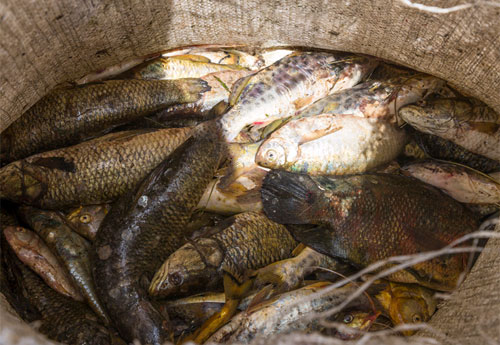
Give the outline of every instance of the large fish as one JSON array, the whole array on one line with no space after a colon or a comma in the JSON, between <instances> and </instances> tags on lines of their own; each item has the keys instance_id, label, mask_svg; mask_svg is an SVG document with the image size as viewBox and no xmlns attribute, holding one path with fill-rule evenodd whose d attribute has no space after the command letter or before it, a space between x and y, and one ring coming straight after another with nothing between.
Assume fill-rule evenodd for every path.
<instances>
[{"instance_id":1,"label":"large fish","mask_svg":"<svg viewBox=\"0 0 500 345\"><path fill-rule=\"evenodd\" d=\"M197 101L208 87L205 81L197 79L184 79L173 81L117 80L94 83L80 86L53 90L34 105L2 133L2 150L7 153L6 160L16 160L39 152L68 146L102 134L117 126L139 118L172 105Z\"/></svg>"},{"instance_id":2,"label":"large fish","mask_svg":"<svg viewBox=\"0 0 500 345\"><path fill-rule=\"evenodd\" d=\"M396 123L395 116L400 108L423 99L428 95L439 89L444 85L444 81L435 77L427 75L417 75L409 77L401 77L384 80L369 81L324 97L303 110L296 116L301 117L313 116L321 113L340 114L347 114L369 118L382 118Z\"/></svg>"},{"instance_id":3,"label":"large fish","mask_svg":"<svg viewBox=\"0 0 500 345\"><path fill-rule=\"evenodd\" d=\"M470 102L454 99L439 99L429 102L422 106L412 105L404 107L399 111L399 116L414 128L425 133L436 135L444 139L449 140L458 145L470 151L500 162L500 116L492 109L484 105L473 104Z\"/></svg>"},{"instance_id":4,"label":"large fish","mask_svg":"<svg viewBox=\"0 0 500 345\"><path fill-rule=\"evenodd\" d=\"M111 202L132 189L190 135L190 128L177 129L143 130L112 133L106 136L65 148L42 153L12 163L0 169L0 196L17 202L40 207L46 209L62 209L67 207Z\"/></svg>"},{"instance_id":5,"label":"large fish","mask_svg":"<svg viewBox=\"0 0 500 345\"><path fill-rule=\"evenodd\" d=\"M233 142L241 131L248 126L258 128L275 120L291 116L297 111L330 93L351 87L356 84L370 72L376 65L375 60L364 57L337 53L317 53L305 52L290 55L265 68L241 81L236 85L230 100L231 109L221 117L219 121L227 142ZM256 141L254 136L250 141ZM236 141L246 141L240 138Z\"/></svg>"},{"instance_id":6,"label":"large fish","mask_svg":"<svg viewBox=\"0 0 500 345\"><path fill-rule=\"evenodd\" d=\"M296 243L284 226L271 221L263 214L252 212L238 214L220 223L206 234L193 240L177 250L167 259L154 277L149 290L150 294L167 296L175 294L199 292L221 284L223 274L229 274L241 284L248 278L250 270L261 268L273 262L288 258L295 247Z\"/></svg>"},{"instance_id":7,"label":"large fish","mask_svg":"<svg viewBox=\"0 0 500 345\"><path fill-rule=\"evenodd\" d=\"M317 177L274 170L266 176L262 189L262 197L265 212L271 220L284 224L318 224L316 228L291 227L290 230L296 239L322 253L339 258L361 268L392 256L413 254L441 249L455 240L478 229L478 222L475 216L461 204L437 189L410 177L386 174L369 174L344 177ZM439 290L451 290L455 288L460 275L466 268L467 254L458 254L441 256L415 265L391 275L389 279L399 282L417 283L421 285ZM390 267L389 263L383 267Z\"/></svg>"},{"instance_id":8,"label":"large fish","mask_svg":"<svg viewBox=\"0 0 500 345\"><path fill-rule=\"evenodd\" d=\"M9 226L3 230L6 239L14 252L20 260L34 271L52 288L58 292L79 301L83 301L83 298L78 289L75 285L65 268L54 255L40 237L30 230L20 227Z\"/></svg>"},{"instance_id":9,"label":"large fish","mask_svg":"<svg viewBox=\"0 0 500 345\"><path fill-rule=\"evenodd\" d=\"M89 242L75 232L65 223L63 215L57 212L40 210L27 206L20 207L20 212L23 218L30 226L45 242L64 266L75 284L79 289L84 298L93 310L108 324L109 318L96 293L95 285L92 276L89 255L90 246Z\"/></svg>"},{"instance_id":10,"label":"large fish","mask_svg":"<svg viewBox=\"0 0 500 345\"><path fill-rule=\"evenodd\" d=\"M209 122L200 125L194 130L194 134L157 167L140 185L136 190L120 198L113 206L101 225L94 242L93 260L94 276L98 292L120 334L128 341L139 340L143 345L154 344L161 344L169 339L168 332L169 325L151 303L147 294L147 286L154 273L168 256L182 245L189 235L186 231L186 227L197 204L225 154L224 145L213 123Z\"/></svg>"},{"instance_id":11,"label":"large fish","mask_svg":"<svg viewBox=\"0 0 500 345\"><path fill-rule=\"evenodd\" d=\"M401 168L403 174L414 177L428 184L435 186L458 201L463 203L478 204L496 204L500 205L500 180L495 180L494 178L467 167L450 162L428 160L421 162L411 163Z\"/></svg>"},{"instance_id":12,"label":"large fish","mask_svg":"<svg viewBox=\"0 0 500 345\"><path fill-rule=\"evenodd\" d=\"M361 173L392 161L401 153L407 140L404 132L388 121L345 115L322 114L320 115L292 120L273 133L260 147L255 159L258 164L267 168L276 168L316 175L328 174L339 175Z\"/></svg>"},{"instance_id":13,"label":"large fish","mask_svg":"<svg viewBox=\"0 0 500 345\"><path fill-rule=\"evenodd\" d=\"M489 172L500 171L500 161L496 161L474 153L452 142L452 141L443 139L438 136L416 131L412 131L411 135L420 148L428 155L433 158L451 161L469 166L470 167L477 170L488 173Z\"/></svg>"},{"instance_id":14,"label":"large fish","mask_svg":"<svg viewBox=\"0 0 500 345\"><path fill-rule=\"evenodd\" d=\"M95 313L85 304L62 295L48 287L38 276L18 260L12 262L20 272L18 278L19 282L23 287L23 294L40 313L42 317L41 321L41 325L38 331L44 334L49 338L65 344L86 345L92 344L97 345L125 345L125 342L118 337L110 330L103 326Z\"/></svg>"}]
</instances>

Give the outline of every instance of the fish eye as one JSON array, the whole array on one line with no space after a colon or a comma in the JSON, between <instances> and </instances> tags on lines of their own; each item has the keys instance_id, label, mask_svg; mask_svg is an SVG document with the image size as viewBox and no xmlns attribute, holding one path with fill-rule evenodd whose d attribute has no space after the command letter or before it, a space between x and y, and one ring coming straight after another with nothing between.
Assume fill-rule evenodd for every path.
<instances>
[{"instance_id":1,"label":"fish eye","mask_svg":"<svg viewBox=\"0 0 500 345\"><path fill-rule=\"evenodd\" d=\"M266 152L266 159L271 162L274 162L277 158L277 154L275 150L274 150L271 149Z\"/></svg>"},{"instance_id":2,"label":"fish eye","mask_svg":"<svg viewBox=\"0 0 500 345\"><path fill-rule=\"evenodd\" d=\"M418 314L414 314L412 317L413 324L414 323L418 323L422 322L422 319L420 315Z\"/></svg>"},{"instance_id":3,"label":"fish eye","mask_svg":"<svg viewBox=\"0 0 500 345\"><path fill-rule=\"evenodd\" d=\"M82 215L81 215L79 219L81 223L86 224L90 222L91 222L92 218L90 214L84 214Z\"/></svg>"},{"instance_id":4,"label":"fish eye","mask_svg":"<svg viewBox=\"0 0 500 345\"><path fill-rule=\"evenodd\" d=\"M352 322L354 318L352 314L348 314L344 316L343 321L343 322L347 324Z\"/></svg>"},{"instance_id":5,"label":"fish eye","mask_svg":"<svg viewBox=\"0 0 500 345\"><path fill-rule=\"evenodd\" d=\"M170 274L168 278L169 283L170 283L175 286L180 286L183 282L183 278L181 274L177 272Z\"/></svg>"}]
</instances>

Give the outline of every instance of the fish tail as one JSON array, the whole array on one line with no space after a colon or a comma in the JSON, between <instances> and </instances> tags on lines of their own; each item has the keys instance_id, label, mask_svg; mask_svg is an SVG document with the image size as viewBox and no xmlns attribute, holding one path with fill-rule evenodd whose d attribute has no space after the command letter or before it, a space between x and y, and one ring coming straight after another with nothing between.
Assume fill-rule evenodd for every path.
<instances>
[{"instance_id":1,"label":"fish tail","mask_svg":"<svg viewBox=\"0 0 500 345\"><path fill-rule=\"evenodd\" d=\"M314 180L308 175L292 173L284 171L274 170L269 172L264 180L262 188L261 195L264 210L268 218L278 223L287 224L305 224L318 222L318 212L323 208L322 206L324 199L318 186Z\"/></svg>"}]
</instances>

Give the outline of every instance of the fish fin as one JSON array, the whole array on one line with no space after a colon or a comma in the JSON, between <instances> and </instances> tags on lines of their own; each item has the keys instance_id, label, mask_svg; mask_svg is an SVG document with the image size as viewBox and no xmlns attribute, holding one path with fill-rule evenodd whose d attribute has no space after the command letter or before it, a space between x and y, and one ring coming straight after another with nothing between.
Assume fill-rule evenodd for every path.
<instances>
[{"instance_id":1,"label":"fish fin","mask_svg":"<svg viewBox=\"0 0 500 345\"><path fill-rule=\"evenodd\" d=\"M251 78L255 74L251 74L247 76L242 78L241 78L234 83L232 87L231 93L228 99L228 103L230 107L234 106L237 102L246 87L249 83Z\"/></svg>"},{"instance_id":2,"label":"fish fin","mask_svg":"<svg viewBox=\"0 0 500 345\"><path fill-rule=\"evenodd\" d=\"M268 284L261 289L252 299L249 303L245 311L247 315L249 315L261 308L262 304L269 300L269 298L273 297L275 295L274 290L274 288L272 284Z\"/></svg>"},{"instance_id":3,"label":"fish fin","mask_svg":"<svg viewBox=\"0 0 500 345\"><path fill-rule=\"evenodd\" d=\"M472 121L468 122L469 125L472 129L483 133L492 135L498 131L500 127L500 124L495 123L491 122L479 122Z\"/></svg>"},{"instance_id":4,"label":"fish fin","mask_svg":"<svg viewBox=\"0 0 500 345\"><path fill-rule=\"evenodd\" d=\"M61 170L59 171L74 173L76 172L76 167L73 161L67 159L63 157L44 157L46 158L40 157L42 158L37 158L30 163L30 164L43 167L50 169Z\"/></svg>"},{"instance_id":5,"label":"fish fin","mask_svg":"<svg viewBox=\"0 0 500 345\"><path fill-rule=\"evenodd\" d=\"M267 174L264 180L261 191L261 197L264 210L269 219L282 224L302 224L315 223L317 220L317 214L322 208L322 203L324 200L316 183L312 180L310 176L303 174L297 174L284 171L273 170Z\"/></svg>"},{"instance_id":6,"label":"fish fin","mask_svg":"<svg viewBox=\"0 0 500 345\"><path fill-rule=\"evenodd\" d=\"M348 256L346 250L336 241L334 236L332 236L332 230L325 226L308 227L304 226L287 226L287 228L292 235L296 240L305 244L309 247L322 254L342 260L348 260Z\"/></svg>"}]
</instances>

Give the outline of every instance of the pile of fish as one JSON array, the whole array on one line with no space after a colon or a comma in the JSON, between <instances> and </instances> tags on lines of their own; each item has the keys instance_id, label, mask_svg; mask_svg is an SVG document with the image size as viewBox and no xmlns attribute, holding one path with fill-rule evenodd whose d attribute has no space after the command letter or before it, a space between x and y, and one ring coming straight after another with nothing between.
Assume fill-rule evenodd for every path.
<instances>
[{"instance_id":1,"label":"pile of fish","mask_svg":"<svg viewBox=\"0 0 500 345\"><path fill-rule=\"evenodd\" d=\"M339 52L296 49L238 50L234 47L198 46L174 50L120 64L52 90L1 134L1 290L21 318L29 322L40 320L40 332L57 341L70 344L143 344L225 342L249 343L255 338L296 331L315 332L342 339L354 339L366 332L428 321L438 306L437 292L449 292L457 287L473 260L473 252L446 253L397 267L400 262L388 258L438 251L477 229L483 220L497 216L500 203L500 116L481 102L459 94L443 80L361 55ZM379 263L375 268L360 275L356 272ZM369 281L363 293L355 293ZM415 333L405 328L403 335Z\"/></svg>"}]
</instances>

